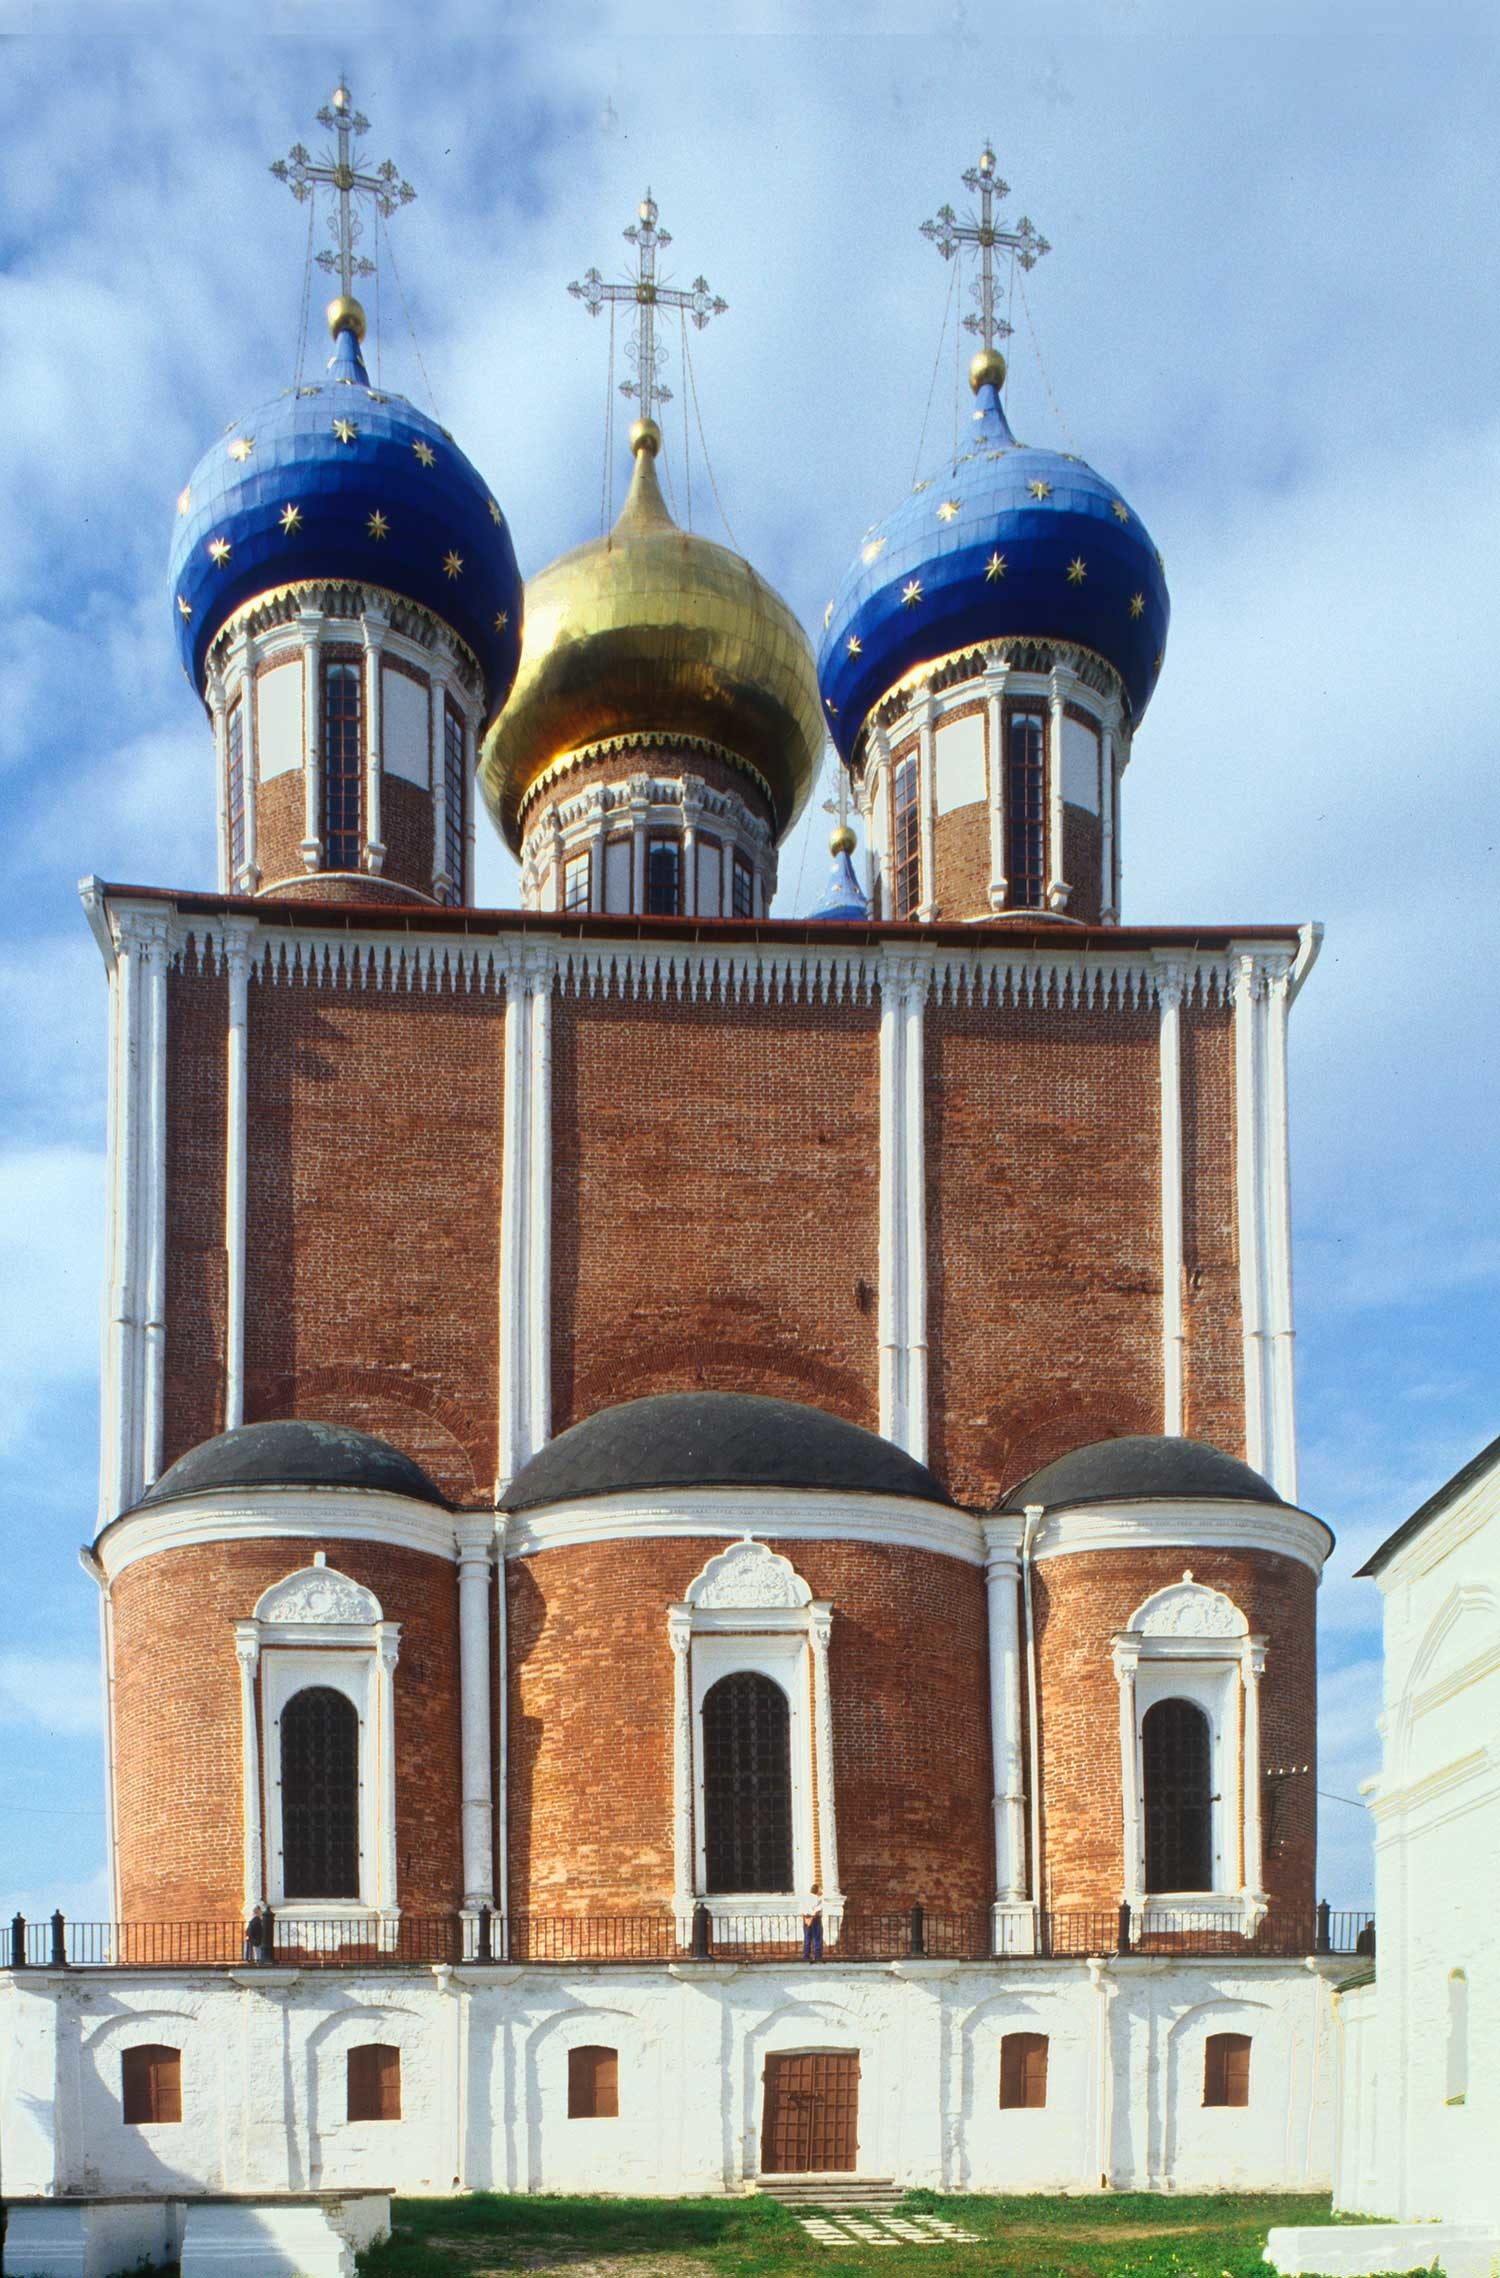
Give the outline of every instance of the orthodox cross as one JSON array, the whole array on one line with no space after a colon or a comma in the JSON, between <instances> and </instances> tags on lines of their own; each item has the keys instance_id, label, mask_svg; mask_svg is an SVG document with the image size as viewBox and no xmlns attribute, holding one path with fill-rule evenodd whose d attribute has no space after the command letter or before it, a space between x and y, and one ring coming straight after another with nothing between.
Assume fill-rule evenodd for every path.
<instances>
[{"instance_id":1,"label":"orthodox cross","mask_svg":"<svg viewBox=\"0 0 1500 2278\"><path fill-rule=\"evenodd\" d=\"M977 167L971 168L961 177L966 187L979 196L979 210L960 221L950 204L940 207L935 218L920 225L920 232L932 242L946 261L965 247L979 247L981 272L972 290L979 309L963 317L964 327L980 338L984 349L991 349L1013 330L997 313L995 252L998 248L1028 271L1051 249L1048 241L1039 235L1029 217L1023 216L1013 229L1001 226L996 217L995 205L1010 195L1008 184L996 173L996 155L987 142Z\"/></svg>"},{"instance_id":2,"label":"orthodox cross","mask_svg":"<svg viewBox=\"0 0 1500 2278\"><path fill-rule=\"evenodd\" d=\"M583 302L594 318L607 303L633 303L636 311L635 335L627 351L637 375L620 383L620 393L639 399L642 419L654 419L656 404L672 400L671 390L658 378L667 354L655 337L656 310L663 308L682 310L699 330L729 307L724 299L712 294L705 278L699 274L689 290L668 287L657 278L657 254L673 241L669 232L657 228L658 208L648 190L638 209L638 221L621 233L637 250L637 277L607 284L596 266L568 286L569 293Z\"/></svg>"},{"instance_id":3,"label":"orthodox cross","mask_svg":"<svg viewBox=\"0 0 1500 2278\"><path fill-rule=\"evenodd\" d=\"M322 249L316 256L319 266L338 275L340 295L350 297L355 279L374 274L374 263L354 250L363 232L353 201L368 196L381 216L387 218L417 194L389 159L370 171L355 142L369 131L370 121L355 109L347 84L341 79L330 100L317 114L318 122L336 135L336 148L327 148L316 162L302 143L294 143L287 158L275 161L269 171L286 183L299 203L310 199L320 187L333 190L337 204L328 224L336 249Z\"/></svg>"}]
</instances>

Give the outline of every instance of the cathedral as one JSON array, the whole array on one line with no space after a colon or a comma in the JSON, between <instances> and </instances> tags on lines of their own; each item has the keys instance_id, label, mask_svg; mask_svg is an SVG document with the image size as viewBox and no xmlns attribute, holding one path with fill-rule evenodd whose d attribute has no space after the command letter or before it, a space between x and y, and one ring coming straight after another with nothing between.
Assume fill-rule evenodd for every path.
<instances>
[{"instance_id":1,"label":"cathedral","mask_svg":"<svg viewBox=\"0 0 1500 2278\"><path fill-rule=\"evenodd\" d=\"M1169 606L1162 558L1135 505L1080 457L1020 441L1009 425L995 275L1046 250L984 155L930 234L980 282L965 433L913 486L878 474L852 560L834 532L818 647L752 564L675 520L666 502L655 318L715 313L704 279L674 297L649 196L631 228L631 283L576 288L593 309L617 292L638 326L628 487L609 531L522 580L503 502L442 426L368 377L350 204L405 194L339 87L323 166L297 145L284 177L333 203L339 268L328 361L216 437L176 498L169 599L219 818L216 886L83 884L110 998L107 1280L99 1523L82 1561L98 1592L107 1696L111 1923L20 1937L3 2130L8 2190L151 2200L462 2189L736 2192L793 2174L955 2190L1318 2188L1332 2168L1330 1991L1357 1931L1317 1906L1315 1604L1331 1532L1297 1497L1287 1130L1287 1019L1319 948L1308 924L1162 928L1121 912L1127 773L1163 661ZM776 915L777 860L833 745L847 791L818 912ZM474 906L475 834L495 828L519 862L519 908Z\"/></svg>"}]
</instances>

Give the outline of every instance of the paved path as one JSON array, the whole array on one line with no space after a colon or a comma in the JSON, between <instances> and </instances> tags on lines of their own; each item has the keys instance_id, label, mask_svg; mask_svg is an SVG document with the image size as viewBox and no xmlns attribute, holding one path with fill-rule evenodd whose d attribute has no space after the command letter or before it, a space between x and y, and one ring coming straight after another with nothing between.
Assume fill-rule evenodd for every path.
<instances>
[{"instance_id":1,"label":"paved path","mask_svg":"<svg viewBox=\"0 0 1500 2278\"><path fill-rule=\"evenodd\" d=\"M980 2243L978 2235L935 2215L917 2213L870 2216L830 2212L799 2216L803 2229L819 2243L832 2246L856 2243L867 2246L934 2245L957 2243Z\"/></svg>"}]
</instances>

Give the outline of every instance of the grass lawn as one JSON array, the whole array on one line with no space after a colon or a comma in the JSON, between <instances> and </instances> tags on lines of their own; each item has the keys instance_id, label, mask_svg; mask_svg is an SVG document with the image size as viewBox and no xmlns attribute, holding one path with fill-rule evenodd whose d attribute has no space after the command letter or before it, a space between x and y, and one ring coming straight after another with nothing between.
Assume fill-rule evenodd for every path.
<instances>
[{"instance_id":1,"label":"grass lawn","mask_svg":"<svg viewBox=\"0 0 1500 2278\"><path fill-rule=\"evenodd\" d=\"M361 2259L366 2278L500 2278L519 2271L568 2278L768 2278L771 2273L798 2272L809 2278L934 2278L979 2272L994 2278L1270 2278L1261 2253L1268 2227L1329 2219L1327 2197L1303 2195L1166 2197L1143 2195L942 2198L925 2192L911 2194L906 2207L942 2215L977 2235L982 2244L827 2246L809 2237L793 2214L768 2199L645 2200L484 2196L395 2202L393 2238Z\"/></svg>"}]
</instances>

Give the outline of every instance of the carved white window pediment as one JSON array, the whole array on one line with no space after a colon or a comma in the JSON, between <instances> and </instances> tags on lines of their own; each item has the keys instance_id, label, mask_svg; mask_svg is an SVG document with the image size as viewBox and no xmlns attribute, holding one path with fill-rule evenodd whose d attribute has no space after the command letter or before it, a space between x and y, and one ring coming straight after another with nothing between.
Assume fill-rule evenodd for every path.
<instances>
[{"instance_id":1,"label":"carved white window pediment","mask_svg":"<svg viewBox=\"0 0 1500 2278\"><path fill-rule=\"evenodd\" d=\"M315 1565L290 1574L268 1588L256 1604L254 1618L263 1624L294 1625L350 1624L370 1627L384 1620L380 1602L371 1591L348 1576L325 1565Z\"/></svg>"},{"instance_id":2,"label":"carved white window pediment","mask_svg":"<svg viewBox=\"0 0 1500 2278\"><path fill-rule=\"evenodd\" d=\"M1249 1626L1245 1616L1224 1593L1193 1581L1190 1572L1181 1581L1158 1590L1138 1607L1127 1625L1127 1634L1144 1637L1171 1639L1194 1638L1237 1640L1247 1637Z\"/></svg>"},{"instance_id":3,"label":"carved white window pediment","mask_svg":"<svg viewBox=\"0 0 1500 2278\"><path fill-rule=\"evenodd\" d=\"M805 1608L812 1602L812 1590L785 1557L771 1551L766 1544L746 1537L710 1559L688 1587L685 1601L690 1607L708 1610L743 1609L752 1610Z\"/></svg>"}]
</instances>

